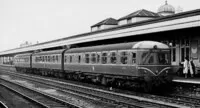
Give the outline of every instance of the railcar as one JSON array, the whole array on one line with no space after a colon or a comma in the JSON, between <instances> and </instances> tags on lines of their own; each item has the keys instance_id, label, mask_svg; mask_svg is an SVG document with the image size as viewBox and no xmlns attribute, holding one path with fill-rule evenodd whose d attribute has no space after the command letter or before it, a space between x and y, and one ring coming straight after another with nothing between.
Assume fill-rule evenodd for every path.
<instances>
[{"instance_id":1,"label":"railcar","mask_svg":"<svg viewBox=\"0 0 200 108\"><path fill-rule=\"evenodd\" d=\"M159 79L163 80L170 74L171 70L170 51L168 46L162 43L151 41L140 41L142 42L121 43L119 44L105 45L89 47L79 48L75 48L67 50L64 54L64 69L65 73L72 73L67 75L67 76L79 79L85 78L90 79L96 82L99 82L105 85L109 83L114 83L118 85L127 84L135 85L135 82L144 82L138 85L143 85L149 82L151 82L147 84L152 84L152 80Z\"/></svg>"},{"instance_id":2,"label":"railcar","mask_svg":"<svg viewBox=\"0 0 200 108\"><path fill-rule=\"evenodd\" d=\"M4 64L3 63L3 57L0 57L0 65Z\"/></svg>"},{"instance_id":3,"label":"railcar","mask_svg":"<svg viewBox=\"0 0 200 108\"><path fill-rule=\"evenodd\" d=\"M47 51L36 53L35 52L32 56L32 69L33 73L39 74L47 76L47 75L56 76L61 76L59 77L63 76L63 71L62 73L63 67L63 54L65 50L64 49L62 50Z\"/></svg>"},{"instance_id":4,"label":"railcar","mask_svg":"<svg viewBox=\"0 0 200 108\"><path fill-rule=\"evenodd\" d=\"M0 57L0 64L5 65L13 65L13 57L6 56L8 57Z\"/></svg>"},{"instance_id":5,"label":"railcar","mask_svg":"<svg viewBox=\"0 0 200 108\"><path fill-rule=\"evenodd\" d=\"M14 64L17 71L22 72L31 72L32 64L32 53L26 53L22 54L19 54L15 56L14 57Z\"/></svg>"},{"instance_id":6,"label":"railcar","mask_svg":"<svg viewBox=\"0 0 200 108\"><path fill-rule=\"evenodd\" d=\"M45 51L37 53L29 54L20 54L15 56L15 66L18 71L21 71L34 73L47 76L63 77L68 79L81 80L88 80L105 85L110 85L110 84L118 86L122 86L126 85L133 86L143 86L147 90L151 89L153 85L157 85L158 83L167 81L172 71L171 70L170 51L169 47L165 44L159 42L151 41L141 41L139 42L135 42L115 44L94 46L88 47L77 48L57 50L51 51ZM155 84L152 82L156 82Z\"/></svg>"}]
</instances>

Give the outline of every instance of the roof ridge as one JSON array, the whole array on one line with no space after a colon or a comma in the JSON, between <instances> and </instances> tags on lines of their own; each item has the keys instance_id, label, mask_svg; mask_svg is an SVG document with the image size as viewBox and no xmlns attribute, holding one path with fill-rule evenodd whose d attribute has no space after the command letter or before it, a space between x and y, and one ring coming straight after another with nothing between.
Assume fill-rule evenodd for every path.
<instances>
[{"instance_id":1,"label":"roof ridge","mask_svg":"<svg viewBox=\"0 0 200 108\"><path fill-rule=\"evenodd\" d=\"M103 24L107 24L110 23L111 25L115 25L115 23L116 23L117 26L117 20L111 17L110 17L108 18L107 18L91 26L91 27L98 26ZM115 22L115 21L116 21L116 22Z\"/></svg>"},{"instance_id":2,"label":"roof ridge","mask_svg":"<svg viewBox=\"0 0 200 108\"><path fill-rule=\"evenodd\" d=\"M134 12L132 12L132 13L125 16L117 20L121 20L134 17L159 17L159 15L158 14L148 10L144 9L139 9L141 10L138 10Z\"/></svg>"},{"instance_id":3,"label":"roof ridge","mask_svg":"<svg viewBox=\"0 0 200 108\"><path fill-rule=\"evenodd\" d=\"M140 13L141 11L142 13L142 8L140 11L139 9L137 13L136 14L136 15Z\"/></svg>"}]
</instances>

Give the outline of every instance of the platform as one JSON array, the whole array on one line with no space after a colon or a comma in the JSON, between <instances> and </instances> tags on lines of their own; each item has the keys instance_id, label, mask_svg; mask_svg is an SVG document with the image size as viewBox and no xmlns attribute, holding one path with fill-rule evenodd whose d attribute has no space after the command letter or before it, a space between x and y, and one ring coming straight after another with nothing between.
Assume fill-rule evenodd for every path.
<instances>
[{"instance_id":1,"label":"platform","mask_svg":"<svg viewBox=\"0 0 200 108\"><path fill-rule=\"evenodd\" d=\"M172 81L174 82L181 83L195 84L200 84L200 77L187 77L189 78L181 77L174 77Z\"/></svg>"}]
</instances>

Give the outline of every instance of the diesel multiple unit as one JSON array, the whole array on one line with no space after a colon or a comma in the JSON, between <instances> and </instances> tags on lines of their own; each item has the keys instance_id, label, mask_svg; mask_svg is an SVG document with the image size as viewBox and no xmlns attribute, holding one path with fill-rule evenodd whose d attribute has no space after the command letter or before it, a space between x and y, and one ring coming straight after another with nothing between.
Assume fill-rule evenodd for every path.
<instances>
[{"instance_id":1,"label":"diesel multiple unit","mask_svg":"<svg viewBox=\"0 0 200 108\"><path fill-rule=\"evenodd\" d=\"M160 79L164 80L170 74L171 70L170 51L169 47L165 44L159 42L151 41L141 41L139 42L123 43L117 44L103 45L88 47L84 47L68 49L38 52L39 53L31 53L19 54L14 57L14 64L17 71L30 73L34 73L42 75L47 76L63 77L69 79L82 80L86 79L106 85L111 83L117 85L126 85L124 84L135 85L137 81L141 85L145 85L150 83L147 83L156 79Z\"/></svg>"}]
</instances>

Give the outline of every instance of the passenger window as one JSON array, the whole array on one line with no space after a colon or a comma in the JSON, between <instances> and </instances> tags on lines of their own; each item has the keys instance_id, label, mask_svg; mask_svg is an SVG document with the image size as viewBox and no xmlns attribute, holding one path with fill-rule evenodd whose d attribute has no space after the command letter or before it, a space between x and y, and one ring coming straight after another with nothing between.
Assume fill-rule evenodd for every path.
<instances>
[{"instance_id":1,"label":"passenger window","mask_svg":"<svg viewBox=\"0 0 200 108\"><path fill-rule=\"evenodd\" d=\"M78 55L78 63L82 62L81 61L81 55Z\"/></svg>"},{"instance_id":2,"label":"passenger window","mask_svg":"<svg viewBox=\"0 0 200 108\"><path fill-rule=\"evenodd\" d=\"M37 62L37 57L35 57L35 62ZM19 60L18 59L18 61L19 61Z\"/></svg>"},{"instance_id":3,"label":"passenger window","mask_svg":"<svg viewBox=\"0 0 200 108\"><path fill-rule=\"evenodd\" d=\"M100 63L100 54L99 53L95 54L97 55L97 63Z\"/></svg>"},{"instance_id":4,"label":"passenger window","mask_svg":"<svg viewBox=\"0 0 200 108\"><path fill-rule=\"evenodd\" d=\"M117 59L116 52L111 52L111 57L110 58L111 64L116 64L117 63Z\"/></svg>"},{"instance_id":5,"label":"passenger window","mask_svg":"<svg viewBox=\"0 0 200 108\"><path fill-rule=\"evenodd\" d=\"M53 62L53 56L50 56L50 62Z\"/></svg>"},{"instance_id":6,"label":"passenger window","mask_svg":"<svg viewBox=\"0 0 200 108\"><path fill-rule=\"evenodd\" d=\"M101 59L101 63L104 64L108 63L107 62L107 53L102 53Z\"/></svg>"},{"instance_id":7,"label":"passenger window","mask_svg":"<svg viewBox=\"0 0 200 108\"><path fill-rule=\"evenodd\" d=\"M65 54L64 59L65 64L67 61L67 56Z\"/></svg>"},{"instance_id":8,"label":"passenger window","mask_svg":"<svg viewBox=\"0 0 200 108\"><path fill-rule=\"evenodd\" d=\"M70 63L70 59L69 55L66 55L66 63Z\"/></svg>"},{"instance_id":9,"label":"passenger window","mask_svg":"<svg viewBox=\"0 0 200 108\"><path fill-rule=\"evenodd\" d=\"M58 62L58 55L56 55L56 62Z\"/></svg>"},{"instance_id":10,"label":"passenger window","mask_svg":"<svg viewBox=\"0 0 200 108\"><path fill-rule=\"evenodd\" d=\"M42 56L39 57L39 62L42 62Z\"/></svg>"},{"instance_id":11,"label":"passenger window","mask_svg":"<svg viewBox=\"0 0 200 108\"><path fill-rule=\"evenodd\" d=\"M96 55L97 54L93 53L91 55L91 63L96 63Z\"/></svg>"},{"instance_id":12,"label":"passenger window","mask_svg":"<svg viewBox=\"0 0 200 108\"><path fill-rule=\"evenodd\" d=\"M72 55L72 62L74 63L78 62L77 61L76 55Z\"/></svg>"},{"instance_id":13,"label":"passenger window","mask_svg":"<svg viewBox=\"0 0 200 108\"><path fill-rule=\"evenodd\" d=\"M28 62L30 60L27 58L25 58L25 62Z\"/></svg>"},{"instance_id":14,"label":"passenger window","mask_svg":"<svg viewBox=\"0 0 200 108\"><path fill-rule=\"evenodd\" d=\"M40 56L36 57L36 61L39 62L39 57Z\"/></svg>"},{"instance_id":15,"label":"passenger window","mask_svg":"<svg viewBox=\"0 0 200 108\"><path fill-rule=\"evenodd\" d=\"M48 62L50 62L50 56L48 56Z\"/></svg>"},{"instance_id":16,"label":"passenger window","mask_svg":"<svg viewBox=\"0 0 200 108\"><path fill-rule=\"evenodd\" d=\"M45 62L47 62L47 56L45 56Z\"/></svg>"},{"instance_id":17,"label":"passenger window","mask_svg":"<svg viewBox=\"0 0 200 108\"><path fill-rule=\"evenodd\" d=\"M68 56L70 57L70 61L68 62L72 63L72 55Z\"/></svg>"},{"instance_id":18,"label":"passenger window","mask_svg":"<svg viewBox=\"0 0 200 108\"><path fill-rule=\"evenodd\" d=\"M89 63L89 54L85 54L85 63Z\"/></svg>"},{"instance_id":19,"label":"passenger window","mask_svg":"<svg viewBox=\"0 0 200 108\"><path fill-rule=\"evenodd\" d=\"M54 64L55 60L55 56L52 56L52 61Z\"/></svg>"},{"instance_id":20,"label":"passenger window","mask_svg":"<svg viewBox=\"0 0 200 108\"><path fill-rule=\"evenodd\" d=\"M132 62L133 64L136 63L136 53L132 52Z\"/></svg>"},{"instance_id":21,"label":"passenger window","mask_svg":"<svg viewBox=\"0 0 200 108\"><path fill-rule=\"evenodd\" d=\"M44 62L44 56L42 56L42 62Z\"/></svg>"},{"instance_id":22,"label":"passenger window","mask_svg":"<svg viewBox=\"0 0 200 108\"><path fill-rule=\"evenodd\" d=\"M126 52L121 52L120 55L121 55L120 60L122 64L127 64L128 62L128 53Z\"/></svg>"}]
</instances>

